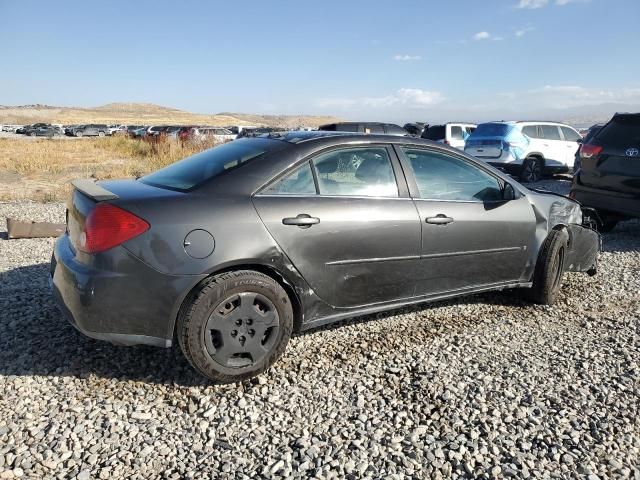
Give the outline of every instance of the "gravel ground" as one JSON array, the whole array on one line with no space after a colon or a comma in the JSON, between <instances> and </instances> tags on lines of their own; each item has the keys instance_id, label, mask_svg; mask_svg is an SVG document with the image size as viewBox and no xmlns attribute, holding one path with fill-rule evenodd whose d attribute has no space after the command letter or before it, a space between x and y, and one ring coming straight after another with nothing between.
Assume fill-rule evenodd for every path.
<instances>
[{"instance_id":1,"label":"gravel ground","mask_svg":"<svg viewBox=\"0 0 640 480\"><path fill-rule=\"evenodd\" d=\"M640 221L625 222L606 237L598 276L567 274L560 301L553 307L531 306L506 293L476 295L347 322L294 337L284 357L266 375L242 385L209 386L194 373L176 348L118 347L84 338L65 322L50 298L46 277L53 240L7 240L4 232L0 243L0 479L18 477L53 478L362 478L640 478L640 297ZM16 215L36 220L61 221L64 207L60 204L0 203L0 217ZM545 182L543 186L566 190L566 181Z\"/></svg>"}]
</instances>

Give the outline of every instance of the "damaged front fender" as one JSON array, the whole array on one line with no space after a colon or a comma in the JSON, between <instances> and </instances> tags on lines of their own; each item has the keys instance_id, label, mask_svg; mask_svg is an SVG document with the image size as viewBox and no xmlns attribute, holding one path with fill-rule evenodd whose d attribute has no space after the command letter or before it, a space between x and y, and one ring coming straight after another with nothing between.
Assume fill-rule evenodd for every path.
<instances>
[{"instance_id":1,"label":"damaged front fender","mask_svg":"<svg viewBox=\"0 0 640 480\"><path fill-rule=\"evenodd\" d=\"M580 225L572 224L567 226L569 234L570 241L565 262L565 271L586 272L591 275L595 275L597 271L597 257L602 248L601 236L594 230Z\"/></svg>"}]
</instances>

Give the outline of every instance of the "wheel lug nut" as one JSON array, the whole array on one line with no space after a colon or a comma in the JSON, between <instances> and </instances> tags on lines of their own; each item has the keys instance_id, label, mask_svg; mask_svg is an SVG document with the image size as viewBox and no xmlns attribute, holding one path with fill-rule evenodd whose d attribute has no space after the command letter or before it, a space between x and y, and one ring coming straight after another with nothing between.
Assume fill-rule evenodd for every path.
<instances>
[{"instance_id":1,"label":"wheel lug nut","mask_svg":"<svg viewBox=\"0 0 640 480\"><path fill-rule=\"evenodd\" d=\"M231 336L234 337L237 335L237 331L235 330L234 329L231 333Z\"/></svg>"},{"instance_id":2,"label":"wheel lug nut","mask_svg":"<svg viewBox=\"0 0 640 480\"><path fill-rule=\"evenodd\" d=\"M242 321L241 319L237 319L235 323L239 326L242 325Z\"/></svg>"},{"instance_id":3,"label":"wheel lug nut","mask_svg":"<svg viewBox=\"0 0 640 480\"><path fill-rule=\"evenodd\" d=\"M253 329L249 329L248 332L248 333L250 336L254 336L255 335L255 331Z\"/></svg>"},{"instance_id":4,"label":"wheel lug nut","mask_svg":"<svg viewBox=\"0 0 640 480\"><path fill-rule=\"evenodd\" d=\"M246 323L248 324L246 325L252 325L253 321L252 319L247 319Z\"/></svg>"},{"instance_id":5,"label":"wheel lug nut","mask_svg":"<svg viewBox=\"0 0 640 480\"><path fill-rule=\"evenodd\" d=\"M239 339L240 342L245 342L245 340L246 340L244 336L240 336Z\"/></svg>"}]
</instances>

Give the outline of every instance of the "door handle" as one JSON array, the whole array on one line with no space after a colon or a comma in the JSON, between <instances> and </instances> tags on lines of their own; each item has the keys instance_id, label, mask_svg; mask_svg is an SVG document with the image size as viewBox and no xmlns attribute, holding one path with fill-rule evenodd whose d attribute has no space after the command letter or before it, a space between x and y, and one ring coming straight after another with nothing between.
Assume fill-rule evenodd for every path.
<instances>
[{"instance_id":1,"label":"door handle","mask_svg":"<svg viewBox=\"0 0 640 480\"><path fill-rule=\"evenodd\" d=\"M445 225L453 222L455 220L454 219L443 214L439 214L434 217L427 217L426 219L426 223L438 225Z\"/></svg>"},{"instance_id":2,"label":"door handle","mask_svg":"<svg viewBox=\"0 0 640 480\"><path fill-rule=\"evenodd\" d=\"M281 219L284 225L291 225L298 226L301 228L308 228L313 225L320 223L320 219L316 217L312 217L307 214L300 214L295 217L289 217Z\"/></svg>"}]
</instances>

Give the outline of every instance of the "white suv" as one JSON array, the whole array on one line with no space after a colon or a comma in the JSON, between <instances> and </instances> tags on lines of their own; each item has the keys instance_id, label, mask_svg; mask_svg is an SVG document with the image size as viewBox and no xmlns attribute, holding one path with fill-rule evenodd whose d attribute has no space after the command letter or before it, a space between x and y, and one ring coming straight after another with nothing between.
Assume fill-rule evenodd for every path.
<instances>
[{"instance_id":1,"label":"white suv","mask_svg":"<svg viewBox=\"0 0 640 480\"><path fill-rule=\"evenodd\" d=\"M582 137L574 128L564 124L553 122L521 121L519 122L493 122L480 124L470 137L466 140L465 152L519 177L525 182L534 182L541 179L544 173L564 173L572 171L575 158L575 154L579 147L579 141Z\"/></svg>"}]
</instances>

